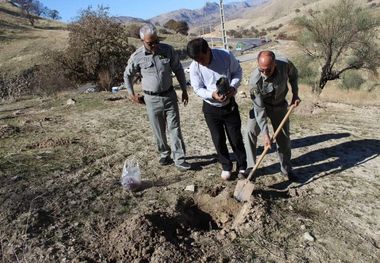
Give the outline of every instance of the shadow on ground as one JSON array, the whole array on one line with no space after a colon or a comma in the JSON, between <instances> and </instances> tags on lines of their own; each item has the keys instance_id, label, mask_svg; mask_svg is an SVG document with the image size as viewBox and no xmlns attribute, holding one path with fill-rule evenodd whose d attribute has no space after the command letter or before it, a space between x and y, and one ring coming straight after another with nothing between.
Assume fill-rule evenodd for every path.
<instances>
[{"instance_id":1,"label":"shadow on ground","mask_svg":"<svg viewBox=\"0 0 380 263\"><path fill-rule=\"evenodd\" d=\"M186 161L190 161L188 162L191 163L192 169L193 170L197 171L202 170L204 166L209 166L207 165L213 164L218 162L217 155L215 154L207 154L209 155L194 156L190 156L186 157Z\"/></svg>"},{"instance_id":2,"label":"shadow on ground","mask_svg":"<svg viewBox=\"0 0 380 263\"><path fill-rule=\"evenodd\" d=\"M338 134L324 134L311 136L297 139L291 141L292 149L300 148L309 146L328 141L333 140L335 140L351 136L349 133L340 133ZM278 159L276 159L276 163L269 166L259 168L256 177L259 177L265 175L269 175L278 173L280 170L280 166L278 162ZM257 152L258 159L259 157L263 150L263 147L258 147ZM292 163L294 167L296 163L295 159L292 159ZM274 147L273 147L271 151L267 154L275 152Z\"/></svg>"},{"instance_id":3,"label":"shadow on ground","mask_svg":"<svg viewBox=\"0 0 380 263\"><path fill-rule=\"evenodd\" d=\"M380 152L380 140L372 139L365 139L361 140L351 141L346 142L326 148L324 148L309 152L292 160L295 175L296 175L300 184L298 187L309 183L326 176L331 176L356 166L367 162L379 156ZM283 182L271 186L272 188L283 189L289 186L291 182Z\"/></svg>"}]
</instances>

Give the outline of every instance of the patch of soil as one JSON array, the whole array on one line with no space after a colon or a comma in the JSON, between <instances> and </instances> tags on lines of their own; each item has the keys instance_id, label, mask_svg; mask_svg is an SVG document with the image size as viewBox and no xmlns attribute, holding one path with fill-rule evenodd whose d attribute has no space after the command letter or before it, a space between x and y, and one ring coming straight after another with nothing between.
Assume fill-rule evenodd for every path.
<instances>
[{"instance_id":1,"label":"patch of soil","mask_svg":"<svg viewBox=\"0 0 380 263\"><path fill-rule=\"evenodd\" d=\"M200 232L204 232L218 227L210 215L202 211L193 202L187 201L179 204L180 209L166 211L158 210L145 214L138 214L127 220L111 232L108 242L111 261L120 261L131 262L134 260L139 260L139 262L179 262L184 259L189 261L194 261L201 255L201 251L190 234L195 231Z\"/></svg>"},{"instance_id":2,"label":"patch of soil","mask_svg":"<svg viewBox=\"0 0 380 263\"><path fill-rule=\"evenodd\" d=\"M127 219L120 225L112 230L107 241L108 249L107 253L112 262L133 262L137 260L141 262L198 262L201 257L206 263L207 259L224 259L233 257L234 249L227 250L221 253L216 244L231 246L231 240L237 239L238 235L248 235L262 227L262 219L266 217L267 209L263 201L251 201L244 204L238 202L230 196L231 192L226 189L215 197L205 194L197 194L192 198L179 198L174 208L165 210L159 209L145 213L141 212Z\"/></svg>"}]
</instances>

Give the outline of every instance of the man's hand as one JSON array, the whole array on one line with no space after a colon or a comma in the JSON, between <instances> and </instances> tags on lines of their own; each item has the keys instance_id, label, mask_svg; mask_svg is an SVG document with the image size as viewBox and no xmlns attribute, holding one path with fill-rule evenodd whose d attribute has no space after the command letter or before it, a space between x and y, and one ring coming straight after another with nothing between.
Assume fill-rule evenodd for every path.
<instances>
[{"instance_id":1,"label":"man's hand","mask_svg":"<svg viewBox=\"0 0 380 263\"><path fill-rule=\"evenodd\" d=\"M226 98L230 98L236 95L237 91L234 87L230 87L230 91L229 89L228 93L225 94Z\"/></svg>"},{"instance_id":2,"label":"man's hand","mask_svg":"<svg viewBox=\"0 0 380 263\"><path fill-rule=\"evenodd\" d=\"M145 104L144 99L142 95L138 94L137 95L133 94L134 95L129 95L129 98L135 103L141 104Z\"/></svg>"},{"instance_id":3,"label":"man's hand","mask_svg":"<svg viewBox=\"0 0 380 263\"><path fill-rule=\"evenodd\" d=\"M300 104L301 100L298 95L293 95L291 103L292 106L294 104L296 107Z\"/></svg>"},{"instance_id":4,"label":"man's hand","mask_svg":"<svg viewBox=\"0 0 380 263\"><path fill-rule=\"evenodd\" d=\"M224 102L227 98L225 95L221 95L216 91L215 90L212 94L212 98L220 102Z\"/></svg>"},{"instance_id":5,"label":"man's hand","mask_svg":"<svg viewBox=\"0 0 380 263\"><path fill-rule=\"evenodd\" d=\"M270 137L268 133L265 133L264 136L264 149L268 148L271 149L271 141Z\"/></svg>"},{"instance_id":6,"label":"man's hand","mask_svg":"<svg viewBox=\"0 0 380 263\"><path fill-rule=\"evenodd\" d=\"M186 89L183 89L182 92L182 101L184 104L185 107L188 103L188 99L189 100L188 94Z\"/></svg>"}]
</instances>

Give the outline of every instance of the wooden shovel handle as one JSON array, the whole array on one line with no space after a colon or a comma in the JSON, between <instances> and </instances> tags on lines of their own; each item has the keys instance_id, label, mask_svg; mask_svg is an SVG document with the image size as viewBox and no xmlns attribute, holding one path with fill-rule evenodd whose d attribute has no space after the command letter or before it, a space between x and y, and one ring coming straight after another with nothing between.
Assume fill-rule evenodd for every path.
<instances>
[{"instance_id":1,"label":"wooden shovel handle","mask_svg":"<svg viewBox=\"0 0 380 263\"><path fill-rule=\"evenodd\" d=\"M293 103L289 108L289 109L285 116L278 127L274 134L270 139L271 143L277 137L283 127L289 116L295 107L296 107ZM262 161L264 157L267 153L269 149L269 147L266 147L263 152L260 156L254 167L250 173L246 180L249 181L255 172Z\"/></svg>"}]
</instances>

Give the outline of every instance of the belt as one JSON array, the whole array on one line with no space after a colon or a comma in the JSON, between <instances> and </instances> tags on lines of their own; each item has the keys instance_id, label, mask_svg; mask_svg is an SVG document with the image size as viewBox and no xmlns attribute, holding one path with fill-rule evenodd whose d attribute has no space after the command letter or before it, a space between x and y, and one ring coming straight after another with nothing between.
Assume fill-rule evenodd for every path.
<instances>
[{"instance_id":1,"label":"belt","mask_svg":"<svg viewBox=\"0 0 380 263\"><path fill-rule=\"evenodd\" d=\"M170 92L174 90L174 87L172 86L170 86L169 89L161 92L153 92L144 90L143 92L148 95L160 96L164 96L168 94Z\"/></svg>"}]
</instances>

